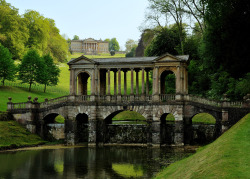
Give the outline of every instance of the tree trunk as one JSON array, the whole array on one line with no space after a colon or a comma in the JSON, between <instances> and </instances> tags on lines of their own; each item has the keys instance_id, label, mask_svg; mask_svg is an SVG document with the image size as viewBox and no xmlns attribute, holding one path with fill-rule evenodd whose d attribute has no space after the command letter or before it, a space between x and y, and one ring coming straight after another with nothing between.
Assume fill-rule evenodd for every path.
<instances>
[{"instance_id":1,"label":"tree trunk","mask_svg":"<svg viewBox=\"0 0 250 179\"><path fill-rule=\"evenodd\" d=\"M45 83L44 92L45 94L46 91L46 85Z\"/></svg>"},{"instance_id":2,"label":"tree trunk","mask_svg":"<svg viewBox=\"0 0 250 179\"><path fill-rule=\"evenodd\" d=\"M2 85L4 86L4 78L2 81Z\"/></svg>"},{"instance_id":3,"label":"tree trunk","mask_svg":"<svg viewBox=\"0 0 250 179\"><path fill-rule=\"evenodd\" d=\"M29 87L29 91L31 91L31 87L32 83L30 83Z\"/></svg>"}]
</instances>

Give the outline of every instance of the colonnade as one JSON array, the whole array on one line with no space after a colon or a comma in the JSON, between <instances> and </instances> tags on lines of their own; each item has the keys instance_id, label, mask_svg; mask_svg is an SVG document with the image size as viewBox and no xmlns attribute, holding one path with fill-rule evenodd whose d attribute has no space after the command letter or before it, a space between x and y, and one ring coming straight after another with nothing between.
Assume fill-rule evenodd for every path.
<instances>
[{"instance_id":1,"label":"colonnade","mask_svg":"<svg viewBox=\"0 0 250 179\"><path fill-rule=\"evenodd\" d=\"M114 73L114 95L122 95L122 73L122 71L124 75L123 77L124 81L123 85L124 84L123 88L124 90L123 95L128 95L128 91L127 76L128 71L130 71L130 94L133 95L134 93L134 71L135 73L135 88L136 90L135 95L139 95L139 73L141 70L141 94L144 95L149 95L149 73L150 69L140 68L142 69L135 68L131 68L129 69L131 70L118 68L119 69L107 69L105 73L107 72L107 95L111 95L111 71L115 72ZM146 91L145 88L145 73L146 75ZM118 76L118 80L117 78ZM118 81L118 85L117 83Z\"/></svg>"},{"instance_id":2,"label":"colonnade","mask_svg":"<svg viewBox=\"0 0 250 179\"><path fill-rule=\"evenodd\" d=\"M97 43L83 43L83 47L84 51L94 51L92 50L97 51L98 51L98 47Z\"/></svg>"}]
</instances>

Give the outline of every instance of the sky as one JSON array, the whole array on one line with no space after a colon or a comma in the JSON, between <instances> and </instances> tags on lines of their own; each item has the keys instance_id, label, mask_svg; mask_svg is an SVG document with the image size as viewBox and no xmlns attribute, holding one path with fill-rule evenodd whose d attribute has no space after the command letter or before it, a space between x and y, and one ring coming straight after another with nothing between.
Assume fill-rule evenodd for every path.
<instances>
[{"instance_id":1,"label":"sky","mask_svg":"<svg viewBox=\"0 0 250 179\"><path fill-rule=\"evenodd\" d=\"M141 33L139 28L143 23L147 6L148 6L148 0L5 0L19 10L19 14L24 14L26 9L27 11L29 9L37 11L45 17L48 18L54 19L57 27L60 31L60 34L66 34L71 40L74 35L78 35L80 39L91 38L97 39L116 38L123 50L125 50L125 44L128 39L132 39L138 41L140 38Z\"/></svg>"}]
</instances>

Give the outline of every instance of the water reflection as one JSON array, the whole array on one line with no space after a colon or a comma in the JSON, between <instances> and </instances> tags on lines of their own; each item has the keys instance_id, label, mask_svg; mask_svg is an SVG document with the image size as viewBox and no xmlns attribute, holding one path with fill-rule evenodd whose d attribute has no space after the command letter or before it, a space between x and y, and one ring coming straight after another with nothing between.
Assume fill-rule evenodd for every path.
<instances>
[{"instance_id":1,"label":"water reflection","mask_svg":"<svg viewBox=\"0 0 250 179\"><path fill-rule=\"evenodd\" d=\"M135 147L105 147L101 148L74 148L66 149L48 150L26 151L4 153L0 153L0 179L29 178L37 178L35 179L44 178L68 178L72 179L77 178L100 179L111 178L152 178L162 167L167 165L170 163L185 157L190 154L180 153L169 153L166 149Z\"/></svg>"}]
</instances>

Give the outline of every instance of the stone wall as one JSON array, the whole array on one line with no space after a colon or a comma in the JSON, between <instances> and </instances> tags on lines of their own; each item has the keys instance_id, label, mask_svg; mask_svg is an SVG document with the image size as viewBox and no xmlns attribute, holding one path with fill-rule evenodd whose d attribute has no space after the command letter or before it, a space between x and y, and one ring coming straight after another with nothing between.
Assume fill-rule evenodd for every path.
<instances>
[{"instance_id":1,"label":"stone wall","mask_svg":"<svg viewBox=\"0 0 250 179\"><path fill-rule=\"evenodd\" d=\"M120 125L114 124L110 124L106 126L107 128L105 136L105 143L122 143L120 144L127 143L137 143L146 144L147 142L148 125L138 124L128 124Z\"/></svg>"},{"instance_id":2,"label":"stone wall","mask_svg":"<svg viewBox=\"0 0 250 179\"><path fill-rule=\"evenodd\" d=\"M65 139L65 135L64 131L65 127L64 129L64 124L48 124L47 127L48 133L47 135L50 140L60 140Z\"/></svg>"}]
</instances>

